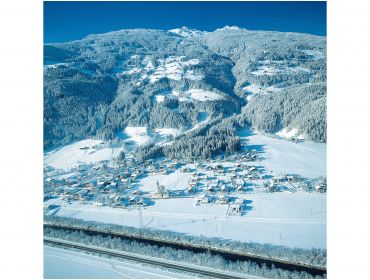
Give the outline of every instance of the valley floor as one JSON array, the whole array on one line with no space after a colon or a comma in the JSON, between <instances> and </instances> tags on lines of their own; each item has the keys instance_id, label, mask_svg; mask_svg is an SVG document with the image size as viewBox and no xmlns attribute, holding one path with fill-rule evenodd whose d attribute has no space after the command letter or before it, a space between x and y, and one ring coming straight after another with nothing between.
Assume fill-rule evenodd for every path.
<instances>
[{"instance_id":1,"label":"valley floor","mask_svg":"<svg viewBox=\"0 0 370 280\"><path fill-rule=\"evenodd\" d=\"M161 200L156 200L153 206L142 209L143 226L150 228L174 231L186 234L211 237L249 242L263 243L303 248L326 248L326 194L296 193L283 192L281 193L258 193L241 195L247 202L247 208L242 215L233 216L227 215L228 205L214 204L196 206L194 198L177 198ZM68 203L52 200L48 203L57 203L62 206L56 214L60 216L81 219L88 221L95 221L136 227L140 227L140 218L138 209L125 209L105 207L98 207L77 202Z\"/></svg>"},{"instance_id":2,"label":"valley floor","mask_svg":"<svg viewBox=\"0 0 370 280\"><path fill-rule=\"evenodd\" d=\"M252 181L247 183L247 187L244 192L235 192L230 194L231 199L243 199L245 204L240 215L230 215L229 210L231 203L224 204L214 203L196 205L196 195L189 195L185 197L171 197L167 199L152 199L152 203L142 209L142 223L144 227L178 232L191 235L214 237L241 241L262 243L302 248L321 248L326 249L326 194L314 192L306 192L296 188L283 190L279 192L271 193L262 190L262 184ZM239 131L238 135L248 141L248 148L257 150L259 154L259 160L247 163L263 169L265 174L274 176L283 173L291 173L298 174L307 178L316 178L320 176L326 176L326 144L311 143L305 142L299 143L262 135L247 128ZM66 201L59 197L45 200L44 207L58 205L57 210L48 214L73 218L138 227L141 225L138 207L116 208L105 206L97 206L92 203L83 204L79 201ZM98 141L89 142L76 143L45 155L45 162L58 168L64 165L72 166L87 159L92 162L98 154L97 160L108 159L118 151L104 147L90 150L80 149L89 144L99 145ZM132 187L143 192L147 195L156 191L156 182L162 185L168 190L186 190L190 178L190 173L181 173L178 169L166 174L152 174L136 180ZM233 166L235 162L219 161L226 167ZM213 172L201 170L205 175L212 176ZM226 181L230 179L226 176L218 176L219 179ZM191 168L196 168L195 164L186 164ZM205 191L205 182L200 190Z\"/></svg>"}]
</instances>

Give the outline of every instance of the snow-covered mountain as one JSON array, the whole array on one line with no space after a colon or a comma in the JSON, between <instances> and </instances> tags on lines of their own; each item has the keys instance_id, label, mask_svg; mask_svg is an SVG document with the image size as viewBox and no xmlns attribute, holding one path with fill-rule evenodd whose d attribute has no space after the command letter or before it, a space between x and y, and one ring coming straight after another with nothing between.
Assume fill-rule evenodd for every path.
<instances>
[{"instance_id":1,"label":"snow-covered mountain","mask_svg":"<svg viewBox=\"0 0 370 280\"><path fill-rule=\"evenodd\" d=\"M251 125L262 131L282 135L280 131L294 131L295 135L310 141L326 142L326 38L306 34L260 31L253 31L233 26L227 26L210 33L183 27L166 31L145 29L120 30L103 34L93 34L76 41L44 45L44 146L48 148L88 138L111 139L118 138L127 127L146 127L150 133L163 129L181 131L175 135L187 143L196 137L204 137L205 145L211 141L230 141L236 137L235 130L238 126ZM211 136L224 138L211 140Z\"/></svg>"}]
</instances>

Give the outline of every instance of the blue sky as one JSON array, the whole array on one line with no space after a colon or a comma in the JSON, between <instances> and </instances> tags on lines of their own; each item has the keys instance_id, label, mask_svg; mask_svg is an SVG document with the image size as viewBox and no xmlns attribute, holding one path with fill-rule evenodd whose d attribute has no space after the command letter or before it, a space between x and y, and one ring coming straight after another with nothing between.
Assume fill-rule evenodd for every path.
<instances>
[{"instance_id":1,"label":"blue sky","mask_svg":"<svg viewBox=\"0 0 370 280\"><path fill-rule=\"evenodd\" d=\"M179 2L174 2L44 2L44 43L61 42L80 39L89 34L96 33L102 33L127 28L149 28L166 30L183 26L207 31L211 31L226 25L234 25L253 30L266 30L300 32L326 36L326 2L305 2L301 1L291 2L230 2Z\"/></svg>"}]
</instances>

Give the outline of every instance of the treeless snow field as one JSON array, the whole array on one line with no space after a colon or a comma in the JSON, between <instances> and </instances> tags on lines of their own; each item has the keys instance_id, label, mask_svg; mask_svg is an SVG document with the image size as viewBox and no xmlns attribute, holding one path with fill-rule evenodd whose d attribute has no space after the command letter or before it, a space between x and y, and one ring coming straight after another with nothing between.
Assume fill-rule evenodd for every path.
<instances>
[{"instance_id":1,"label":"treeless snow field","mask_svg":"<svg viewBox=\"0 0 370 280\"><path fill-rule=\"evenodd\" d=\"M274 174L283 173L293 173L301 175L308 178L315 178L321 176L326 176L326 143L316 143L304 142L298 143L263 135L255 131L251 131L248 127L239 131L238 134L241 138L246 138L251 148L254 148L260 151L261 163L266 169L272 170Z\"/></svg>"},{"instance_id":2,"label":"treeless snow field","mask_svg":"<svg viewBox=\"0 0 370 280\"><path fill-rule=\"evenodd\" d=\"M296 193L283 192L281 193L259 193L239 195L247 201L243 216L231 216L226 214L228 205L214 204L196 206L194 198L178 198L155 200L155 204L142 210L143 223L145 227L179 232L191 235L213 237L248 242L255 242L303 248L326 248L326 194ZM61 202L62 206L57 215L61 216L81 219L89 221L94 221L138 227L140 226L139 211L135 209L122 209L106 207L97 207L76 202L69 204ZM48 203L58 203L52 200Z\"/></svg>"},{"instance_id":3,"label":"treeless snow field","mask_svg":"<svg viewBox=\"0 0 370 280\"><path fill-rule=\"evenodd\" d=\"M78 141L68 145L63 146L62 148L51 151L44 154L44 163L57 169L62 169L67 170L73 167L77 164L82 162L88 164L98 162L104 160L110 160L114 157L118 155L123 148L122 147L112 148L106 147L106 142L101 140L87 139L86 140Z\"/></svg>"}]
</instances>

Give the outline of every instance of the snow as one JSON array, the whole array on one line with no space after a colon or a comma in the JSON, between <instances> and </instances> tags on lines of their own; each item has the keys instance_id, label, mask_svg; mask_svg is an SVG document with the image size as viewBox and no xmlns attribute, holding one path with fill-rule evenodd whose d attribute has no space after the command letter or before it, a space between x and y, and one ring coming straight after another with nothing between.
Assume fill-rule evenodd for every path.
<instances>
[{"instance_id":1,"label":"snow","mask_svg":"<svg viewBox=\"0 0 370 280\"><path fill-rule=\"evenodd\" d=\"M187 234L250 242L266 243L291 247L310 248L326 248L326 194L294 193L284 192L280 193L253 193L239 196L247 200L247 208L243 216L230 216L226 214L229 205L215 204L196 206L194 198L166 199L156 200L154 205L142 210L143 223L145 227L174 231ZM56 215L96 221L138 227L140 226L139 212L130 210L105 207L95 207L74 202L70 204L64 204ZM161 184L166 182L158 180Z\"/></svg>"},{"instance_id":2,"label":"snow","mask_svg":"<svg viewBox=\"0 0 370 280\"><path fill-rule=\"evenodd\" d=\"M179 102L190 102L195 100L198 101L202 102L206 101L219 100L224 98L219 94L214 92L201 89L189 89L188 91L182 92L173 92L173 95L178 97Z\"/></svg>"},{"instance_id":3,"label":"snow","mask_svg":"<svg viewBox=\"0 0 370 280\"><path fill-rule=\"evenodd\" d=\"M152 267L147 265L143 265L139 263L100 257L85 253L71 250L48 246L44 246L44 278L55 279L55 278L74 279L84 279L88 278L97 279L129 279L134 278L138 279L187 278L191 277L183 274L161 270L157 267Z\"/></svg>"},{"instance_id":4,"label":"snow","mask_svg":"<svg viewBox=\"0 0 370 280\"><path fill-rule=\"evenodd\" d=\"M201 80L203 77L203 75L197 74L192 70L186 69L187 67L197 65L200 63L198 59L193 59L185 60L186 56L171 56L165 59L158 59L159 66L155 70L153 74L151 75L149 79L152 84L163 78L166 78L178 81L182 80L183 78L187 79L196 80Z\"/></svg>"},{"instance_id":5,"label":"snow","mask_svg":"<svg viewBox=\"0 0 370 280\"><path fill-rule=\"evenodd\" d=\"M151 143L164 144L167 140L167 136L171 135L175 137L182 133L180 129L174 128L157 128L150 132L146 127L140 127L128 126L120 133L118 135L123 141L124 143L129 144L131 151L135 147L145 145Z\"/></svg>"},{"instance_id":6,"label":"snow","mask_svg":"<svg viewBox=\"0 0 370 280\"><path fill-rule=\"evenodd\" d=\"M45 153L44 158L44 163L57 169L62 169L66 170L70 169L80 163L84 163L88 164L98 162L104 160L111 160L113 157L118 155L123 148L121 147L112 148L108 147L108 143L101 140L89 139L78 141L68 145L63 146L62 148ZM87 147L89 149L80 149Z\"/></svg>"},{"instance_id":7,"label":"snow","mask_svg":"<svg viewBox=\"0 0 370 280\"><path fill-rule=\"evenodd\" d=\"M151 136L148 133L148 131L146 127L139 127L127 126L124 130L122 135L121 136L124 140L124 142L133 142L137 145L139 146L147 144L151 142L152 140Z\"/></svg>"},{"instance_id":8,"label":"snow","mask_svg":"<svg viewBox=\"0 0 370 280\"><path fill-rule=\"evenodd\" d=\"M315 50L303 50L303 52L307 55L311 57L311 60L317 60L324 59L325 57L325 56L322 52Z\"/></svg>"},{"instance_id":9,"label":"snow","mask_svg":"<svg viewBox=\"0 0 370 280\"><path fill-rule=\"evenodd\" d=\"M251 84L242 88L242 89L247 95L247 101L250 101L253 96L257 94L266 95L272 93L278 92L282 90L282 87L279 85L274 85L267 87L260 86L255 84Z\"/></svg>"},{"instance_id":10,"label":"snow","mask_svg":"<svg viewBox=\"0 0 370 280\"><path fill-rule=\"evenodd\" d=\"M286 139L290 139L297 136L298 132L299 132L298 129L294 128L290 130L287 128L285 128L275 134L278 136ZM304 139L305 138L301 135L298 136L301 136L300 139Z\"/></svg>"},{"instance_id":11,"label":"snow","mask_svg":"<svg viewBox=\"0 0 370 280\"><path fill-rule=\"evenodd\" d=\"M159 94L155 96L155 99L157 103L160 103L164 101L166 96L161 94Z\"/></svg>"},{"instance_id":12,"label":"snow","mask_svg":"<svg viewBox=\"0 0 370 280\"><path fill-rule=\"evenodd\" d=\"M297 143L260 134L259 132L250 130L248 127L239 131L238 134L241 138L245 138L249 140L248 144L255 149L260 150L262 159L261 163L266 168L273 171L274 174L285 173L293 173L301 175L308 178L314 178L322 176L326 176L326 143L311 143L307 142Z\"/></svg>"},{"instance_id":13,"label":"snow","mask_svg":"<svg viewBox=\"0 0 370 280\"><path fill-rule=\"evenodd\" d=\"M168 32L176 34L182 37L192 37L205 34L208 32L187 28L189 27L182 26L184 27L179 28L175 28L175 29L168 30Z\"/></svg>"},{"instance_id":14,"label":"snow","mask_svg":"<svg viewBox=\"0 0 370 280\"><path fill-rule=\"evenodd\" d=\"M207 112L199 112L198 118L198 122L195 126L188 130L188 132L197 129L208 122L210 119L210 117L209 117Z\"/></svg>"},{"instance_id":15,"label":"snow","mask_svg":"<svg viewBox=\"0 0 370 280\"><path fill-rule=\"evenodd\" d=\"M271 76L279 74L285 74L301 72L305 72L310 73L309 69L308 69L298 66L287 65L287 61L276 61L267 60L263 61L259 61L258 64L257 70L251 72L251 74L258 76L264 75Z\"/></svg>"},{"instance_id":16,"label":"snow","mask_svg":"<svg viewBox=\"0 0 370 280\"><path fill-rule=\"evenodd\" d=\"M171 135L175 137L181 134L181 130L174 128L156 128L154 131L161 136L166 136Z\"/></svg>"},{"instance_id":17,"label":"snow","mask_svg":"<svg viewBox=\"0 0 370 280\"><path fill-rule=\"evenodd\" d=\"M126 67L124 67L124 60L120 60L114 68L113 71L116 75L140 75L140 80L149 80L152 84L160 80L160 79L167 78L172 80L179 81L183 79L195 80L196 81L203 79L204 75L196 73L195 69L188 69L189 67L197 65L201 62L197 59L188 59L187 61L185 56L170 56L164 59L157 59L154 64L154 59L150 56L146 56L139 62L140 56L136 55L130 56L130 58Z\"/></svg>"},{"instance_id":18,"label":"snow","mask_svg":"<svg viewBox=\"0 0 370 280\"><path fill-rule=\"evenodd\" d=\"M222 99L222 96L214 92L200 89L191 89L186 92L189 94L190 94L191 98L195 100L202 101L217 100Z\"/></svg>"}]
</instances>

